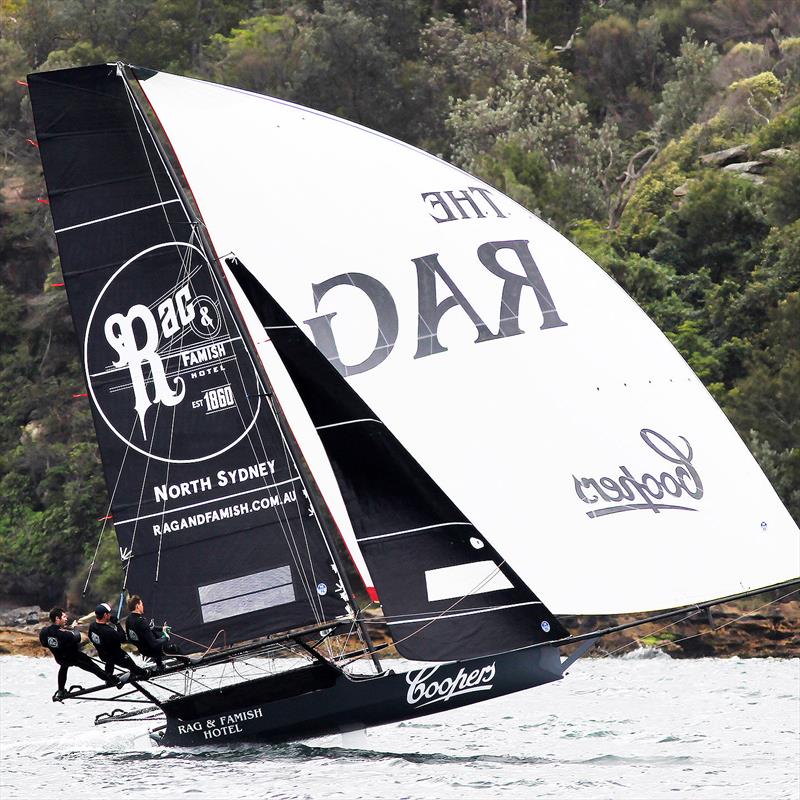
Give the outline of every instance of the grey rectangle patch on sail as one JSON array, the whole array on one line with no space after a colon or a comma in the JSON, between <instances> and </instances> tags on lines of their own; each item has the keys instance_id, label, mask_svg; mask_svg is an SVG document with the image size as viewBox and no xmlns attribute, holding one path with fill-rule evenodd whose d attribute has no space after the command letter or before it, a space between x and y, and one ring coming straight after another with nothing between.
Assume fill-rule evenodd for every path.
<instances>
[{"instance_id":1,"label":"grey rectangle patch on sail","mask_svg":"<svg viewBox=\"0 0 800 800\"><path fill-rule=\"evenodd\" d=\"M262 610L287 603L294 602L296 598L292 582L290 565L284 566L207 585L198 587L198 591L204 623L211 622L246 613Z\"/></svg>"}]
</instances>

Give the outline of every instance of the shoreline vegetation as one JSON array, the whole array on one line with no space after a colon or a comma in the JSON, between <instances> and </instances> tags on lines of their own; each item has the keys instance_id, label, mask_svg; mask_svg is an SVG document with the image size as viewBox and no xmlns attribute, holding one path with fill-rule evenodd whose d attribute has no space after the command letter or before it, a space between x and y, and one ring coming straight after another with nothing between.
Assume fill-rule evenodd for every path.
<instances>
[{"instance_id":1,"label":"shoreline vegetation","mask_svg":"<svg viewBox=\"0 0 800 800\"><path fill-rule=\"evenodd\" d=\"M334 0L136 0L100 3L83 0L0 0L0 386L0 604L62 606L85 614L99 601L120 594L121 570L75 332L69 314L25 84L26 73L121 60L282 98L365 125L441 156L498 188L558 229L597 262L649 315L693 368L756 458L795 521L800 520L800 3L765 0ZM664 647L678 654L702 650L706 637ZM786 621L764 622L769 642L780 643Z\"/></svg>"},{"instance_id":2,"label":"shoreline vegetation","mask_svg":"<svg viewBox=\"0 0 800 800\"><path fill-rule=\"evenodd\" d=\"M632 631L624 631L606 636L588 653L588 657L623 656L641 648L656 648L675 658L733 657L750 658L766 657L779 658L800 658L800 600L788 599L777 601L773 592L736 603L730 603L714 608L710 616L704 611L672 621L648 623ZM49 657L49 653L38 643L38 630L49 622L45 611L38 612L39 622L29 623L35 609L25 608L0 614L0 623L7 623L17 611L17 619L25 619L25 624L14 625L0 624L0 655L22 655L34 657ZM573 635L634 621L638 615L613 615L615 616L559 617ZM382 656L389 659L398 657L393 648L388 648ZM375 635L374 642L381 645L385 639ZM565 647L562 654L568 655L572 648ZM84 635L88 626L87 622L81 625Z\"/></svg>"}]
</instances>

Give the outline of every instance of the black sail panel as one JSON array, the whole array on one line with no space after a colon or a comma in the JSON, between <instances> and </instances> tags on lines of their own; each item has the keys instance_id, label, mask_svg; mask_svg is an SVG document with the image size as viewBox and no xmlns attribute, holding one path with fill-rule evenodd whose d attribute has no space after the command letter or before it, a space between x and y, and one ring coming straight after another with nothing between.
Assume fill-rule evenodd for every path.
<instances>
[{"instance_id":1,"label":"black sail panel","mask_svg":"<svg viewBox=\"0 0 800 800\"><path fill-rule=\"evenodd\" d=\"M146 613L173 626L188 650L247 639L341 616L347 608L337 593L338 578L328 550L237 321L222 292L220 272L209 262L189 216L124 81L112 65L29 75L30 94L66 288L82 352L89 394L128 590L144 597Z\"/></svg>"},{"instance_id":2,"label":"black sail panel","mask_svg":"<svg viewBox=\"0 0 800 800\"><path fill-rule=\"evenodd\" d=\"M359 544L374 580L397 650L407 658L436 661L477 657L564 637L567 632L485 538L457 508L254 277L239 261L229 258L228 265L265 326L300 395L319 434L333 468Z\"/></svg>"}]
</instances>

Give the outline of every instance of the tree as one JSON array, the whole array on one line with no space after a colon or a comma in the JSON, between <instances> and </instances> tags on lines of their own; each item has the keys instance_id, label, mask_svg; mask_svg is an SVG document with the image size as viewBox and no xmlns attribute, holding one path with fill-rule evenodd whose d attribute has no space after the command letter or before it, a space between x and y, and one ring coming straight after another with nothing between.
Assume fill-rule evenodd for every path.
<instances>
[{"instance_id":1,"label":"tree","mask_svg":"<svg viewBox=\"0 0 800 800\"><path fill-rule=\"evenodd\" d=\"M770 230L759 202L759 189L748 182L713 169L697 181L678 209L668 211L663 220L672 237L663 237L650 253L655 259L666 257L680 272L687 273L703 266L709 269L712 281L719 283L727 276L743 285L756 262L760 245Z\"/></svg>"},{"instance_id":2,"label":"tree","mask_svg":"<svg viewBox=\"0 0 800 800\"><path fill-rule=\"evenodd\" d=\"M205 57L211 64L210 71L215 80L230 85L279 97L291 97L292 87L303 53L303 29L288 15L267 15L244 20L227 35L219 33L214 35L205 51Z\"/></svg>"},{"instance_id":3,"label":"tree","mask_svg":"<svg viewBox=\"0 0 800 800\"><path fill-rule=\"evenodd\" d=\"M321 12L313 14L293 82L292 97L302 103L404 138L417 109L409 106L400 89L403 69L403 58L412 48L411 40L416 41L416 31L413 24L417 13L416 4L410 0L403 0L394 4L383 2L375 5L337 0L327 0Z\"/></svg>"},{"instance_id":4,"label":"tree","mask_svg":"<svg viewBox=\"0 0 800 800\"><path fill-rule=\"evenodd\" d=\"M794 292L786 297L773 311L762 339L762 348L752 351L748 373L728 395L725 410L739 430L755 432L750 436L754 442L761 445L757 450L781 494L796 519L800 520L800 429L800 293Z\"/></svg>"},{"instance_id":5,"label":"tree","mask_svg":"<svg viewBox=\"0 0 800 800\"><path fill-rule=\"evenodd\" d=\"M481 99L473 97L455 102L447 122L452 137L454 161L468 170L488 177L521 202L526 203L559 225L565 226L570 222L583 217L607 218L616 188L615 177L620 171L622 148L614 125L607 124L595 129L590 122L587 107L575 99L567 73L556 66L539 79L524 73L521 77L510 73L502 83Z\"/></svg>"},{"instance_id":6,"label":"tree","mask_svg":"<svg viewBox=\"0 0 800 800\"><path fill-rule=\"evenodd\" d=\"M701 45L694 38L694 32L690 28L681 40L679 55L673 61L672 67L676 76L664 85L661 102L656 108L657 118L655 129L658 136L663 140L680 134L696 121L705 105L714 93L714 86L710 78L719 60L717 48L713 43L705 42Z\"/></svg>"},{"instance_id":7,"label":"tree","mask_svg":"<svg viewBox=\"0 0 800 800\"><path fill-rule=\"evenodd\" d=\"M124 57L134 63L142 64L169 71L186 72L200 72L203 67L203 49L214 34L226 34L246 16L250 6L248 0L152 0L145 4L145 13L138 21L122 46Z\"/></svg>"}]
</instances>

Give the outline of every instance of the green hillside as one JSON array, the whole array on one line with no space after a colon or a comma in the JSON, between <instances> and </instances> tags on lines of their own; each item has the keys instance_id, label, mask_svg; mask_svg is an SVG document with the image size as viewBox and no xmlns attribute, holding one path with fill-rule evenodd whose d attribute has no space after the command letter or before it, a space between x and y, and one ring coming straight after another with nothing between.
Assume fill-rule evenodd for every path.
<instances>
[{"instance_id":1,"label":"green hillside","mask_svg":"<svg viewBox=\"0 0 800 800\"><path fill-rule=\"evenodd\" d=\"M0 456L0 598L47 604L65 599L83 609L119 588L117 552L110 526L97 547L108 503L59 266L24 81L29 71L120 60L233 85L302 103L376 128L441 156L494 184L569 236L639 302L694 368L751 449L795 519L800 521L800 3L759 0L304 0L0 0ZM93 577L85 598L82 588L94 560Z\"/></svg>"}]
</instances>

